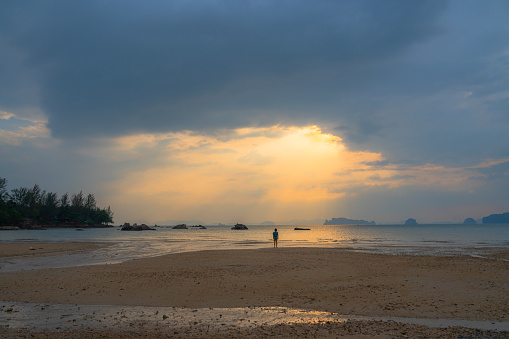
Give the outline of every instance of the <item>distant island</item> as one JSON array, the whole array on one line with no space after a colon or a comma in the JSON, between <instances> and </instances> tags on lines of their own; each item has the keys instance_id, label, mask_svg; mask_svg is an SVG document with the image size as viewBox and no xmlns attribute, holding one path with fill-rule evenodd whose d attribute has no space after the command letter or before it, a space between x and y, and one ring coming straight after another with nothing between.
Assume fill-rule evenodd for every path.
<instances>
[{"instance_id":1,"label":"distant island","mask_svg":"<svg viewBox=\"0 0 509 339\"><path fill-rule=\"evenodd\" d=\"M275 223L271 221L266 221L259 223L259 225L275 225Z\"/></svg>"},{"instance_id":2,"label":"distant island","mask_svg":"<svg viewBox=\"0 0 509 339\"><path fill-rule=\"evenodd\" d=\"M488 216L482 218L482 220L483 224L498 223L509 223L509 212L505 212L507 213L499 214L492 214Z\"/></svg>"},{"instance_id":3,"label":"distant island","mask_svg":"<svg viewBox=\"0 0 509 339\"><path fill-rule=\"evenodd\" d=\"M358 220L345 218L339 217L341 218L333 218L330 220L326 220L323 225L375 225L377 224L373 221L368 221L360 219Z\"/></svg>"},{"instance_id":4,"label":"distant island","mask_svg":"<svg viewBox=\"0 0 509 339\"><path fill-rule=\"evenodd\" d=\"M410 218L405 221L405 225L416 225L418 224L416 220L417 219L411 218Z\"/></svg>"}]
</instances>

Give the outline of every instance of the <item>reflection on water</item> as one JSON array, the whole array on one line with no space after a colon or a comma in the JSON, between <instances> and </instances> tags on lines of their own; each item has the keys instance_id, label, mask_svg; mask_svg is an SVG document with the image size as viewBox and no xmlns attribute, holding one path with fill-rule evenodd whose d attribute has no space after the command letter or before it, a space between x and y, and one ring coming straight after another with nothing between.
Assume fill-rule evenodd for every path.
<instances>
[{"instance_id":1,"label":"reflection on water","mask_svg":"<svg viewBox=\"0 0 509 339\"><path fill-rule=\"evenodd\" d=\"M0 272L32 269L110 263L116 263L135 258L155 256L166 254L204 250L255 248L272 247L272 230L278 227L280 247L330 247L390 254L399 253L408 254L451 255L465 253L477 255L477 249L490 247L509 248L509 224L488 224L486 225L419 225L415 226L395 225L354 225L332 226L309 225L310 230L294 230L295 225L261 226L249 226L249 230L231 230L231 226L209 226L205 229L192 228L185 230L177 230L170 227L157 227L155 231L134 232L120 231L118 227L93 229L77 232L73 229L0 231L0 241L35 242L64 242L68 241L101 242L115 242L115 245L88 253L60 255L56 261L55 256L33 258L9 258L0 259Z\"/></svg>"},{"instance_id":2,"label":"reflection on water","mask_svg":"<svg viewBox=\"0 0 509 339\"><path fill-rule=\"evenodd\" d=\"M203 325L210 327L233 326L243 328L293 323L343 322L350 320L375 320L392 321L436 327L458 326L481 329L505 331L509 331L509 322L473 321L454 319L432 319L389 317L379 317L344 315L334 313L281 307L216 308L195 308L132 306L49 304L10 302L0 302L0 322L12 329L24 328L41 330L46 329L73 329L114 328L118 330L134 330L134 325L140 326L144 331L156 328L180 328L188 326L194 327Z\"/></svg>"}]
</instances>

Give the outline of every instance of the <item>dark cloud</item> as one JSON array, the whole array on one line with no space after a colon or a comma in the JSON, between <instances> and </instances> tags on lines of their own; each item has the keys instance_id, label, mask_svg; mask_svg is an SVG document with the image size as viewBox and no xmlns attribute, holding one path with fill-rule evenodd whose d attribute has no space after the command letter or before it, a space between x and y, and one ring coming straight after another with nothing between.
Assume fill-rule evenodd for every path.
<instances>
[{"instance_id":1,"label":"dark cloud","mask_svg":"<svg viewBox=\"0 0 509 339\"><path fill-rule=\"evenodd\" d=\"M400 162L450 161L452 152L460 159L480 156L488 150L494 154L499 151L490 135L499 135L504 125L499 124L484 126L491 131L482 142L471 140L482 114L491 114L506 126L508 122L500 117L507 99L502 97L491 103L493 95L507 90L507 72L498 71L508 61L502 52L507 49L507 5L496 1L484 4L438 1L287 1L214 1L200 2L178 1L8 1L0 3L0 73L0 109L13 112L38 106L48 118L52 136L63 139L122 134L145 131L207 130L276 124L317 124L341 136L354 149L372 149ZM472 91L483 99L465 106L454 97ZM479 107L491 107L489 112L480 112Z\"/></svg>"},{"instance_id":2,"label":"dark cloud","mask_svg":"<svg viewBox=\"0 0 509 339\"><path fill-rule=\"evenodd\" d=\"M383 168L389 165L390 165L389 161L385 160L381 161L367 162L365 164L372 167L379 168Z\"/></svg>"},{"instance_id":3,"label":"dark cloud","mask_svg":"<svg viewBox=\"0 0 509 339\"><path fill-rule=\"evenodd\" d=\"M410 4L404 1L356 1L344 2L274 1L238 2L222 1L195 3L185 1L140 3L91 1L83 2L54 1L9 3L3 6L2 31L7 49L24 57L24 66L29 69L40 90L40 105L49 117L50 127L55 136L66 138L93 134L124 133L136 130L161 130L194 129L276 123L282 120L302 120L313 105L336 104L335 93L351 86L360 86L370 75L370 64L405 50L409 46L438 33L434 23L444 6L442 1ZM330 108L317 114L331 114ZM325 91L320 82L332 87Z\"/></svg>"},{"instance_id":4,"label":"dark cloud","mask_svg":"<svg viewBox=\"0 0 509 339\"><path fill-rule=\"evenodd\" d=\"M479 169L478 172L484 175L483 177L477 177L478 180L495 182L508 181L509 179L509 161L507 161L490 167L484 168Z\"/></svg>"}]
</instances>

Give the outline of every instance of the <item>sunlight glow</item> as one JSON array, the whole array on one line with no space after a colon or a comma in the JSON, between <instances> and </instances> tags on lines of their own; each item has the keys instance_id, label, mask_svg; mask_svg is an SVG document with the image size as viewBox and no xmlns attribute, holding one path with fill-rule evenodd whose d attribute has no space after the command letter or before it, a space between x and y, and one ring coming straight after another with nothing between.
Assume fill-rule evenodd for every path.
<instances>
[{"instance_id":1,"label":"sunlight glow","mask_svg":"<svg viewBox=\"0 0 509 339\"><path fill-rule=\"evenodd\" d=\"M118 163L128 162L135 165L122 172L122 176L108 186L108 191L113 192L108 199L114 205L124 207L123 215L132 215L137 221L178 219L187 220L198 219L211 222L258 220L263 215L264 220L287 220L291 218L307 218L311 215L335 215L343 202L371 190L381 191L416 186L438 187L452 191L470 189L468 182L477 168L471 167L451 168L429 164L418 166L387 163L381 154L367 151L349 151L340 137L325 133L317 126L287 127L277 125L272 127L246 128L226 130L219 134L209 135L188 131L159 134L141 134L121 137L111 140L104 156ZM478 168L488 167L505 161L487 161L476 166ZM146 206L140 212L139 205ZM138 210L130 211L136 206Z\"/></svg>"},{"instance_id":2,"label":"sunlight glow","mask_svg":"<svg viewBox=\"0 0 509 339\"><path fill-rule=\"evenodd\" d=\"M127 157L133 152L148 153L164 144L164 151L159 155L158 166L148 166L143 170L131 173L117 182L114 190L119 190L129 196L133 195L151 199L156 203L164 202L167 211L182 210L186 206L206 205L212 201L235 205L240 203L254 207L261 204L278 205L282 204L320 202L341 197L345 193L329 189L332 183L342 181L337 170L347 171L366 166L362 163L382 160L380 154L365 152L348 152L340 137L324 133L317 126L295 127L274 126L266 128L242 128L229 133L227 137L210 136L187 132L158 135L138 135L116 139L113 147L116 152ZM367 175L362 172L349 172L349 180L361 180Z\"/></svg>"},{"instance_id":3,"label":"sunlight glow","mask_svg":"<svg viewBox=\"0 0 509 339\"><path fill-rule=\"evenodd\" d=\"M505 164L509 159L487 159L467 167L447 167L434 164L411 166L404 164L391 164L379 153L366 151L350 151L339 136L325 133L317 126L276 126L271 127L243 128L205 134L191 131L151 134L140 134L110 138L92 139L88 145L73 149L73 154L99 162L111 172L107 174L111 179L97 183L103 197L127 222L143 222L173 220L202 220L206 222L246 222L250 221L310 219L326 216L339 216L356 217L349 209L354 201L360 206L366 193L382 195L387 192L423 187L453 192L476 193L476 178L486 177L488 168ZM6 113L1 115L5 120L13 119L10 130L0 128L0 144L11 147L33 146L38 149L47 148L66 153L66 144L52 137L45 122L22 119ZM357 217L370 218L363 214Z\"/></svg>"}]
</instances>

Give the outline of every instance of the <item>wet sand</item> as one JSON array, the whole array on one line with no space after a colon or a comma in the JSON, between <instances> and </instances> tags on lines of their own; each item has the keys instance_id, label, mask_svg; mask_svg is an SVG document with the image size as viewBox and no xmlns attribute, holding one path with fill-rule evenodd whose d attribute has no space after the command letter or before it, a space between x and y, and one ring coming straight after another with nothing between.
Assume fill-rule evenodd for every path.
<instances>
[{"instance_id":1,"label":"wet sand","mask_svg":"<svg viewBox=\"0 0 509 339\"><path fill-rule=\"evenodd\" d=\"M33 257L51 255L77 253L88 251L92 251L112 245L114 243L82 242L50 243L44 243L24 242L18 243L0 242L0 258L11 257Z\"/></svg>"},{"instance_id":2,"label":"wet sand","mask_svg":"<svg viewBox=\"0 0 509 339\"><path fill-rule=\"evenodd\" d=\"M212 308L285 307L295 309L314 310L340 314L369 316L456 319L502 322L509 322L509 264L506 251L492 254L489 259L466 256L440 257L369 254L337 249L313 248L264 249L191 252L133 260L119 264L90 266L5 273L0 273L0 299L6 301L87 305L107 305L180 307L201 309ZM439 329L416 325L382 322L356 322L356 330L342 321L319 324L278 324L265 329L250 329L228 328L228 333L237 333L234 337L242 337L258 331L281 331L298 336L309 336L308 330L322 337L340 335L388 335L422 332L424 337L450 337L452 329ZM175 329L183 337L195 337L205 333L209 337L216 334L204 332L206 324L202 324L188 336ZM152 336L167 335L167 329L151 330ZM131 330L133 335L142 335L144 331L138 332ZM100 335L107 337L107 330ZM463 328L454 331L470 331Z\"/></svg>"}]
</instances>

